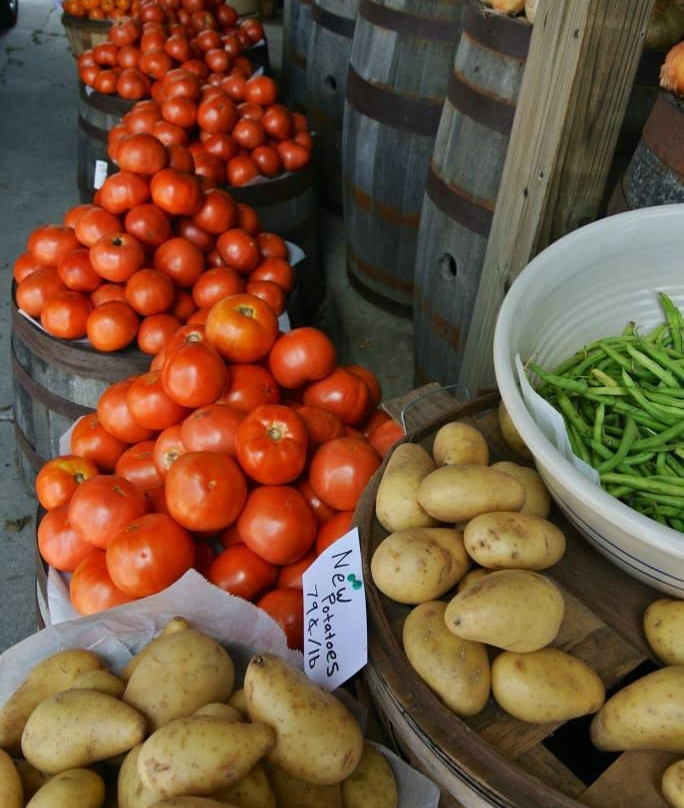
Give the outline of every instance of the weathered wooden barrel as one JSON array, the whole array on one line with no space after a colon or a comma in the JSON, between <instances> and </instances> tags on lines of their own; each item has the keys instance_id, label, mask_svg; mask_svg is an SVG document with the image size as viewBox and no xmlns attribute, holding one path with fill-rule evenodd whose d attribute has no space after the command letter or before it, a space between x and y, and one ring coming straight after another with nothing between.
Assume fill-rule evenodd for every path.
<instances>
[{"instance_id":1,"label":"weathered wooden barrel","mask_svg":"<svg viewBox=\"0 0 684 808\"><path fill-rule=\"evenodd\" d=\"M428 170L456 45L460 37L462 0L416 0L410 4L402 0L360 0L347 81L342 154L343 198L348 269L353 282L374 300L408 314L412 306L415 258L420 213Z\"/></svg>"},{"instance_id":2,"label":"weathered wooden barrel","mask_svg":"<svg viewBox=\"0 0 684 808\"><path fill-rule=\"evenodd\" d=\"M150 357L133 348L109 354L95 351L88 343L60 340L47 334L21 314L12 300L11 360L13 373L15 432L20 470L26 485L32 487L35 475L45 461L59 454L59 439L78 418L94 410L101 393L111 384L132 375L145 372L149 368Z\"/></svg>"},{"instance_id":3,"label":"weathered wooden barrel","mask_svg":"<svg viewBox=\"0 0 684 808\"><path fill-rule=\"evenodd\" d=\"M684 203L684 114L672 94L661 91L643 130L642 137L626 170L615 189L608 207L608 213L613 214L627 210L672 203Z\"/></svg>"},{"instance_id":4,"label":"weathered wooden barrel","mask_svg":"<svg viewBox=\"0 0 684 808\"><path fill-rule=\"evenodd\" d=\"M260 17L260 9L257 0L231 0L230 4L234 7L240 17Z\"/></svg>"},{"instance_id":5,"label":"weathered wooden barrel","mask_svg":"<svg viewBox=\"0 0 684 808\"><path fill-rule=\"evenodd\" d=\"M479 2L469 0L464 7L462 38L457 49L425 188L416 256L414 310L415 334L415 373L418 383L437 381L446 384L457 378L488 239L530 40L532 27L524 18L513 18L485 11Z\"/></svg>"},{"instance_id":6,"label":"weathered wooden barrel","mask_svg":"<svg viewBox=\"0 0 684 808\"><path fill-rule=\"evenodd\" d=\"M112 26L112 21L107 19L101 20L92 20L85 17L77 17L63 12L61 16L61 21L64 27L72 53L76 57L80 56L83 51L91 49L107 40L109 30Z\"/></svg>"},{"instance_id":7,"label":"weathered wooden barrel","mask_svg":"<svg viewBox=\"0 0 684 808\"><path fill-rule=\"evenodd\" d=\"M314 0L312 6L312 28L307 65L308 114L311 126L317 133L317 165L321 182L321 198L326 207L339 212L342 208L342 184L341 169L342 131L346 82L358 5L358 0Z\"/></svg>"},{"instance_id":8,"label":"weathered wooden barrel","mask_svg":"<svg viewBox=\"0 0 684 808\"><path fill-rule=\"evenodd\" d=\"M288 105L301 110L307 110L307 58L312 25L311 8L311 0L284 0L283 15L283 51L281 77L281 83L284 96Z\"/></svg>"}]
</instances>

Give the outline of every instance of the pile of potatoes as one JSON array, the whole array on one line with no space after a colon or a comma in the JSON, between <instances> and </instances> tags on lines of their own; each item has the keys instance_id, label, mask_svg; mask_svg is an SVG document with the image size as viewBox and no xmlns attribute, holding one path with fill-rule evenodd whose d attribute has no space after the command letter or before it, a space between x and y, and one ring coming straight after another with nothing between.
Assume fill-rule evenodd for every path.
<instances>
[{"instance_id":1,"label":"pile of potatoes","mask_svg":"<svg viewBox=\"0 0 684 808\"><path fill-rule=\"evenodd\" d=\"M365 740L356 719L336 697L321 690L302 673L271 653L258 653L250 659L242 688L235 690L235 668L227 651L211 638L190 627L185 619L176 617L115 676L94 652L78 649L62 651L38 664L0 710L0 807L5 808L231 808L397 808L397 783L384 756Z\"/></svg>"}]
</instances>

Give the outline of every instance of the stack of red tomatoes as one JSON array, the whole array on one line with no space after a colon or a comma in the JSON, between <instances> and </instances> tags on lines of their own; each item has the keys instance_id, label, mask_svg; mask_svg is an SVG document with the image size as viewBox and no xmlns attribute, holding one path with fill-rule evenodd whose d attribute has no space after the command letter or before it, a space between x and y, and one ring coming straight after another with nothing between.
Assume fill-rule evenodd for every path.
<instances>
[{"instance_id":1,"label":"stack of red tomatoes","mask_svg":"<svg viewBox=\"0 0 684 808\"><path fill-rule=\"evenodd\" d=\"M64 340L87 337L98 351L117 351L127 346L137 337L140 350L154 356L184 322L203 322L212 304L224 297L244 291L265 299L278 317L285 309L287 297L296 281L285 241L273 234L261 233L254 209L236 203L227 191L211 187L212 182L169 167L175 160L173 151L148 134L136 134L121 141L119 151L121 171L108 177L96 197L97 204L79 205L68 212L62 225L51 224L37 228L28 240L28 249L14 264L17 306L38 320L49 333Z\"/></svg>"},{"instance_id":2,"label":"stack of red tomatoes","mask_svg":"<svg viewBox=\"0 0 684 808\"><path fill-rule=\"evenodd\" d=\"M377 408L381 391L376 376L360 366L337 367L334 346L322 332L308 326L280 335L274 312L258 297L242 294L226 297L211 307L205 325L186 325L175 334L147 373L114 384L101 396L96 412L81 419L72 432L70 456L56 458L45 465L36 479L37 497L48 512L39 525L39 549L45 561L60 570L73 572L70 587L72 604L85 615L162 590L194 565L220 588L257 603L283 625L293 647L302 647L301 574L318 554L348 530L357 500L387 449L403 435L400 427Z\"/></svg>"},{"instance_id":3,"label":"stack of red tomatoes","mask_svg":"<svg viewBox=\"0 0 684 808\"><path fill-rule=\"evenodd\" d=\"M162 94L160 82L168 74L180 69L193 75L210 78L210 83L217 83L229 76L238 75L248 78L254 72L251 62L240 53L264 39L264 28L258 20L249 19L238 22L237 13L232 6L214 3L210 0L167 0L163 2L148 2L141 5L137 18L114 24L108 34L108 41L83 52L78 59L78 75L85 84L104 94L117 94L124 99L135 100L152 97L158 100Z\"/></svg>"}]
</instances>

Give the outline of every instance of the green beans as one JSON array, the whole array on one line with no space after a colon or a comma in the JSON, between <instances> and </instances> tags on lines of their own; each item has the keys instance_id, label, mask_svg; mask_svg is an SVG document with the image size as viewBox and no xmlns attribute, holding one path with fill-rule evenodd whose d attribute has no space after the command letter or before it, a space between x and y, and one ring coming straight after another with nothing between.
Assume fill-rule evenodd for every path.
<instances>
[{"instance_id":1,"label":"green beans","mask_svg":"<svg viewBox=\"0 0 684 808\"><path fill-rule=\"evenodd\" d=\"M563 415L573 452L598 471L602 486L610 493L646 515L677 530L684 530L684 317L668 295L659 293L664 321L642 334L633 322L627 324L622 334L595 340L549 371L532 361L527 366L539 381L536 389Z\"/></svg>"}]
</instances>

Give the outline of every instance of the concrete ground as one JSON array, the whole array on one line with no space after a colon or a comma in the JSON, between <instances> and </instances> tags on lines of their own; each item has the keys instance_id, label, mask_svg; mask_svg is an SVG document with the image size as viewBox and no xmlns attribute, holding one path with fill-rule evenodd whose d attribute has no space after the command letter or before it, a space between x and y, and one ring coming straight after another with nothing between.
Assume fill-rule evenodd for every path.
<instances>
[{"instance_id":1,"label":"concrete ground","mask_svg":"<svg viewBox=\"0 0 684 808\"><path fill-rule=\"evenodd\" d=\"M77 134L77 86L74 65L60 19L60 14L51 0L20 0L18 21L15 28L0 33L0 652L36 630L35 607L35 500L25 492L16 470L13 426L11 369L9 361L9 302L12 266L16 256L23 251L29 234L38 224L60 221L65 211L78 202L76 183ZM335 339L341 362L365 364L380 376L388 399L412 388L412 323L379 310L350 289L345 270L343 226L341 218L323 213L321 231L329 293L321 317ZM267 24L272 62L278 64L282 40L279 19Z\"/></svg>"}]
</instances>

